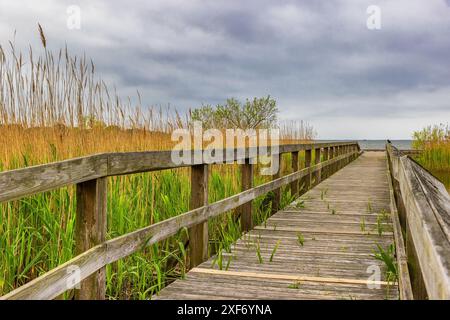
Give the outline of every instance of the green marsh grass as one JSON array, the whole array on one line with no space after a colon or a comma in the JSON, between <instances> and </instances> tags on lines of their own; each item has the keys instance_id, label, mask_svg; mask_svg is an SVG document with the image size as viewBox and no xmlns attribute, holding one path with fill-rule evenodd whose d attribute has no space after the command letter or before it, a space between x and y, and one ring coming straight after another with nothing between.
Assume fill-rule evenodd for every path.
<instances>
[{"instance_id":1,"label":"green marsh grass","mask_svg":"<svg viewBox=\"0 0 450 320\"><path fill-rule=\"evenodd\" d=\"M124 99L97 75L93 62L84 57L80 58L72 56L67 48L54 53L44 47L37 51L30 48L28 54L20 53L11 42L8 47L0 46L0 171L9 170L103 152L166 150L174 147L169 135L177 128L189 128L189 114L181 115L177 111L143 105L140 96ZM74 257L74 236L76 203L75 186L71 186L0 204L0 295L5 294L52 269ZM110 239L164 220L188 211L190 194L190 174L188 168L108 178L107 238ZM174 236L139 251L106 267L106 293L108 299L148 299L173 280L184 276L187 269L187 230L183 229ZM229 252L231 246L241 235L239 220L234 212L227 212L209 221L209 254ZM217 201L240 192L239 165L210 166L209 202ZM270 215L270 198L266 195L253 200L253 217L255 225L262 224ZM283 126L282 131L283 143L297 143L311 138L310 126L302 127L300 133L295 126ZM271 178L258 175L255 167L254 185L259 185ZM290 170L290 154L282 160L286 172ZM293 198L283 191L282 204L289 203ZM64 297L70 300L72 293L67 292Z\"/></svg>"},{"instance_id":2,"label":"green marsh grass","mask_svg":"<svg viewBox=\"0 0 450 320\"><path fill-rule=\"evenodd\" d=\"M444 184L450 192L450 127L447 125L441 124L439 125L429 126L413 133L413 148L423 150L415 159L435 176L444 183Z\"/></svg>"}]
</instances>

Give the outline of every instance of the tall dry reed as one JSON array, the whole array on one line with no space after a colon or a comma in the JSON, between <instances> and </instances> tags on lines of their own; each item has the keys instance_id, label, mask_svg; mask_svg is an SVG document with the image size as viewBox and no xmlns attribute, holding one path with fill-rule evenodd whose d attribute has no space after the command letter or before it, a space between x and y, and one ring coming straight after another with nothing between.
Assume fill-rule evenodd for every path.
<instances>
[{"instance_id":1,"label":"tall dry reed","mask_svg":"<svg viewBox=\"0 0 450 320\"><path fill-rule=\"evenodd\" d=\"M6 47L0 46L0 171L60 160L93 153L119 151L158 150L171 148L174 144L169 137L175 128L187 128L190 122L189 114L183 115L173 110L143 106L139 92L133 104L129 98L123 99L96 74L95 64L84 56L80 58L70 54L67 47L55 53L48 50L44 30L39 26L42 47L37 55L31 46L26 54L16 50L12 41ZM70 259L74 255L75 192L72 186L11 202L0 204L0 296ZM165 171L110 178L108 190L108 238L112 238L187 211L189 203L189 171L185 169ZM107 271L107 296L112 299L139 299L148 298L174 279L184 274L186 260L185 249L186 234L182 230L178 235L108 266ZM210 201L216 201L238 192L240 188L239 172L236 166L214 166L210 179ZM240 236L240 228L231 212L210 222L210 253L229 249L230 244ZM311 139L312 128L305 126L293 129L286 126L282 128L282 137L290 142ZM270 211L264 196L254 201L255 220L260 223ZM257 176L254 183L262 183L265 178ZM284 194L284 201L289 202L289 194Z\"/></svg>"}]
</instances>

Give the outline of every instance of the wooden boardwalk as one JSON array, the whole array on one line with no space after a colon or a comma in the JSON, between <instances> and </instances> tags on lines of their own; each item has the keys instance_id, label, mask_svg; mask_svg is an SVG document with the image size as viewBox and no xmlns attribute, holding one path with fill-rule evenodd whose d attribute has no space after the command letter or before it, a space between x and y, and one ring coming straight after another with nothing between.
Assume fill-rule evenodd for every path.
<instances>
[{"instance_id":1,"label":"wooden boardwalk","mask_svg":"<svg viewBox=\"0 0 450 320\"><path fill-rule=\"evenodd\" d=\"M384 263L374 258L378 243L384 248L394 243L390 213L390 196L385 152L365 152L360 157L313 188L287 207L270 217L264 225L260 225L244 235L232 248L230 253L223 254L221 271L214 256L189 272L184 279L177 280L163 289L155 299L387 299L398 299L398 285L386 282ZM370 276L380 268L381 280L374 284ZM276 246L278 246L271 262L270 258ZM260 251L261 258L257 258Z\"/></svg>"}]
</instances>

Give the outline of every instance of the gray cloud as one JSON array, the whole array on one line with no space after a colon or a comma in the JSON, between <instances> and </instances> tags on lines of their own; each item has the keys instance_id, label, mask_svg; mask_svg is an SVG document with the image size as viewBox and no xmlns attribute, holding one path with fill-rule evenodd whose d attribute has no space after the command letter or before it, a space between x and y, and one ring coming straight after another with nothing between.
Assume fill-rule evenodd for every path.
<instances>
[{"instance_id":1,"label":"gray cloud","mask_svg":"<svg viewBox=\"0 0 450 320\"><path fill-rule=\"evenodd\" d=\"M134 95L137 88L142 94L145 103L158 105L172 104L182 111L206 103L219 103L229 97L245 98L270 94L278 100L281 119L308 119L316 128L321 138L408 138L412 131L430 123L450 121L450 65L450 7L445 0L351 1L274 1L262 0L240 1L161 0L145 1L27 1L15 2L0 0L0 42L3 46L17 29L16 43L23 46L30 43L35 47L39 47L35 23L40 22L46 31L49 45L57 49L66 43L73 52L86 54L93 58L99 73L110 83L114 83L122 95ZM67 30L66 25L66 9L72 3L81 7L82 21L81 30ZM366 28L366 7L373 4L381 7L382 29L371 31Z\"/></svg>"}]
</instances>

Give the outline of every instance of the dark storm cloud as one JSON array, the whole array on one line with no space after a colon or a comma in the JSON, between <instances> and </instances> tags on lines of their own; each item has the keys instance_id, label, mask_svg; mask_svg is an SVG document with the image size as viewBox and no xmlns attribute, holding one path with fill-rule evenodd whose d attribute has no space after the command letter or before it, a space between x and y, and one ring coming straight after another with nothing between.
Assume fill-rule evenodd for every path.
<instances>
[{"instance_id":1,"label":"dark storm cloud","mask_svg":"<svg viewBox=\"0 0 450 320\"><path fill-rule=\"evenodd\" d=\"M32 39L38 20L44 26L50 46L57 49L66 43L76 53L84 52L93 59L101 76L117 86L119 93L133 96L138 88L147 104L164 105L169 103L182 110L206 103L219 103L230 97L244 98L269 94L277 99L282 119L305 119L311 121L322 138L369 137L408 137L411 131L429 123L450 119L450 58L450 8L445 0L351 1L275 1L261 0L239 1L181 1L177 0L139 1L25 1L20 4L0 0L0 35L2 44L12 37L12 30L17 29L16 40L22 44L31 43L38 46L38 39ZM82 26L80 30L67 30L65 9L71 4L78 4L81 9ZM378 5L381 9L381 30L368 30L366 26L368 5Z\"/></svg>"}]
</instances>

